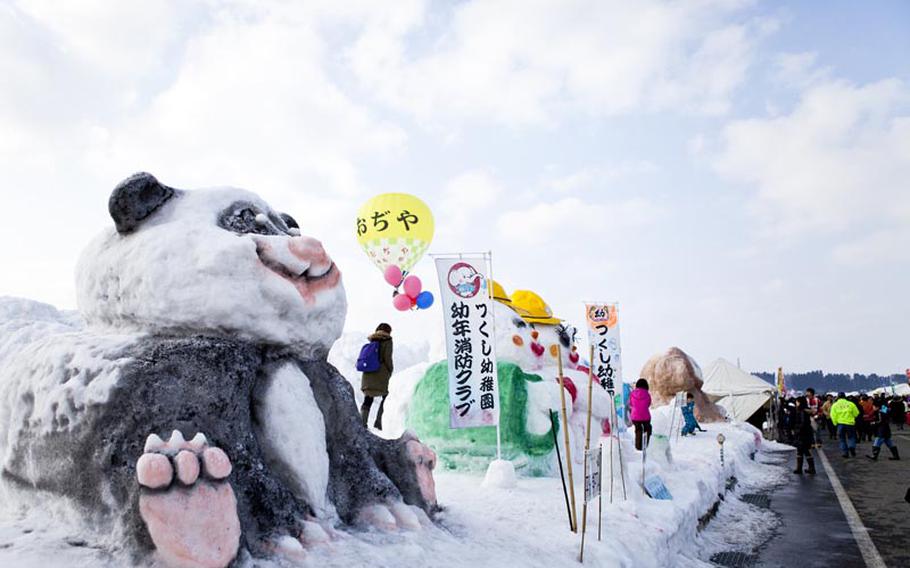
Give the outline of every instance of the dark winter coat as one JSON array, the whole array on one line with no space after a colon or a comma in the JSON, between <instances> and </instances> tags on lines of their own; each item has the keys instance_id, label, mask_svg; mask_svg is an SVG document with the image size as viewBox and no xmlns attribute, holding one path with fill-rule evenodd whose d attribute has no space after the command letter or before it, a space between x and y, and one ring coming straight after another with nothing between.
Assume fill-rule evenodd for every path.
<instances>
[{"instance_id":1,"label":"dark winter coat","mask_svg":"<svg viewBox=\"0 0 910 568\"><path fill-rule=\"evenodd\" d=\"M371 372L363 372L362 379L361 389L366 396L380 397L388 395L388 388L390 379L393 372L393 343L391 335L383 331L376 331L368 337L368 341L376 341L380 342L380 366L378 370Z\"/></svg>"},{"instance_id":2,"label":"dark winter coat","mask_svg":"<svg viewBox=\"0 0 910 568\"><path fill-rule=\"evenodd\" d=\"M890 413L892 422L896 424L904 424L906 419L905 417L906 413L905 406L904 402L900 400L892 400L889 406L890 408Z\"/></svg>"},{"instance_id":3,"label":"dark winter coat","mask_svg":"<svg viewBox=\"0 0 910 568\"><path fill-rule=\"evenodd\" d=\"M879 411L875 411L873 416L872 426L873 426L876 438L882 438L886 439L892 437L890 426L889 418L887 414Z\"/></svg>"},{"instance_id":4,"label":"dark winter coat","mask_svg":"<svg viewBox=\"0 0 910 568\"><path fill-rule=\"evenodd\" d=\"M794 415L794 423L793 430L799 444L807 446L814 444L815 438L812 426L810 411L808 410L797 410Z\"/></svg>"}]
</instances>

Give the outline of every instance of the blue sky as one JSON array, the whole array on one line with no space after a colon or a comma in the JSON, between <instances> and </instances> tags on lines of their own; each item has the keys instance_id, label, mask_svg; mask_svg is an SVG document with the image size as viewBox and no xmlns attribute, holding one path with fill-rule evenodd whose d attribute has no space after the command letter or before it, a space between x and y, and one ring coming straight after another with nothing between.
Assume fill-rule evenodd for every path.
<instances>
[{"instance_id":1,"label":"blue sky","mask_svg":"<svg viewBox=\"0 0 910 568\"><path fill-rule=\"evenodd\" d=\"M676 344L706 364L716 357L741 358L745 368L892 373L910 366L907 349L910 269L910 6L902 2L771 3L730 0L679 2L503 2L426 3L415 0L378 6L373 3L169 2L3 2L0 13L0 182L11 214L2 226L0 292L75 307L72 266L85 242L106 223L106 194L125 175L144 168L175 187L234 185L250 188L303 221L304 231L322 239L343 270L350 301L348 329L368 329L379 319L390 319L403 341L440 334L439 313L392 314L385 285L357 247L351 228L358 204L380 191L407 191L424 197L437 215L436 252L491 249L498 279L510 290L529 287L542 294L560 317L580 323L582 298L621 301L626 376L634 376L649 354ZM429 285L435 277L427 259L416 270Z\"/></svg>"}]
</instances>

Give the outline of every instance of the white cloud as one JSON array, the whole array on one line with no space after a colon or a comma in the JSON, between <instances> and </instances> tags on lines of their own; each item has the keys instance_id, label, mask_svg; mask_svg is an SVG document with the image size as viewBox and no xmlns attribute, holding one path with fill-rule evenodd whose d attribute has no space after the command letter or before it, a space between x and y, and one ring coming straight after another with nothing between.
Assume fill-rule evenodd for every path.
<instances>
[{"instance_id":1,"label":"white cloud","mask_svg":"<svg viewBox=\"0 0 910 568\"><path fill-rule=\"evenodd\" d=\"M591 234L608 226L611 232L621 231L636 227L645 226L658 220L664 212L646 199L638 198L606 204L594 203L574 197L569 197L553 202L541 202L525 209L511 210L501 215L498 221L499 232L507 239L528 244L540 244L550 242L564 242L568 234Z\"/></svg>"},{"instance_id":2,"label":"white cloud","mask_svg":"<svg viewBox=\"0 0 910 568\"><path fill-rule=\"evenodd\" d=\"M910 176L910 87L899 80L889 79L861 86L839 81L827 81L813 85L804 92L792 112L775 117L731 121L722 131L722 148L714 163L715 170L728 179L757 187L756 205L769 234L786 234L867 232L855 246L847 246L837 253L840 258L848 258L855 251L888 240L878 231L888 231L910 222L910 192L906 183ZM891 238L907 234L895 232Z\"/></svg>"},{"instance_id":3,"label":"white cloud","mask_svg":"<svg viewBox=\"0 0 910 568\"><path fill-rule=\"evenodd\" d=\"M494 203L503 191L498 182L488 172L481 170L472 170L461 174L450 180L445 186L443 206L445 210L449 211L486 208Z\"/></svg>"},{"instance_id":4,"label":"white cloud","mask_svg":"<svg viewBox=\"0 0 910 568\"><path fill-rule=\"evenodd\" d=\"M603 165L586 167L566 175L554 176L544 181L545 188L564 193L568 193L577 191L603 189L604 184L630 177L652 174L658 170L657 165L646 159L632 160Z\"/></svg>"},{"instance_id":5,"label":"white cloud","mask_svg":"<svg viewBox=\"0 0 910 568\"><path fill-rule=\"evenodd\" d=\"M816 63L818 54L814 52L799 52L797 53L782 53L777 55L774 61L774 67L773 78L784 86L789 87L803 88L812 84L828 79L832 70L828 68L819 68Z\"/></svg>"},{"instance_id":6,"label":"white cloud","mask_svg":"<svg viewBox=\"0 0 910 568\"><path fill-rule=\"evenodd\" d=\"M773 22L741 16L750 2L726 1L701 1L670 3L643 1L579 1L568 3L501 1L459 3L447 17L430 22L417 16L404 26L394 29L373 21L348 54L353 68L365 87L396 109L413 114L425 122L436 123L448 117L485 119L508 124L547 123L566 110L602 117L635 110L683 109L714 114L728 110L731 93L742 83L757 41L774 29ZM725 22L733 14L747 22L733 25ZM426 41L427 29L433 29L436 41Z\"/></svg>"},{"instance_id":7,"label":"white cloud","mask_svg":"<svg viewBox=\"0 0 910 568\"><path fill-rule=\"evenodd\" d=\"M910 228L903 225L875 231L849 242L836 246L833 252L833 257L835 261L846 266L861 266L879 264L910 264Z\"/></svg>"},{"instance_id":8,"label":"white cloud","mask_svg":"<svg viewBox=\"0 0 910 568\"><path fill-rule=\"evenodd\" d=\"M249 187L310 225L326 242L346 242L355 203L372 189L358 162L367 158L378 165L402 152L407 139L404 129L377 116L339 86L331 71L333 40L324 29L328 20L346 18L343 5L312 6L225 3L207 6L204 16L196 16L181 3L178 15L159 8L106 8L68 4L59 11L44 3L0 7L0 72L9 71L13 81L0 90L0 186L11 189L8 207L41 212L43 224L68 228L65 243L54 232L32 237L32 254L45 260L28 276L12 281L4 293L30 294L72 307L72 284L59 286L59 274L67 274L84 242L108 220L104 204L111 187L127 175L140 169L150 171L167 183L186 188L225 184ZM29 215L0 229L0 239L9 240L30 230ZM0 260L4 264L16 261L5 253ZM180 33L162 32L157 28L179 29ZM153 82L145 77L160 72Z\"/></svg>"}]
</instances>

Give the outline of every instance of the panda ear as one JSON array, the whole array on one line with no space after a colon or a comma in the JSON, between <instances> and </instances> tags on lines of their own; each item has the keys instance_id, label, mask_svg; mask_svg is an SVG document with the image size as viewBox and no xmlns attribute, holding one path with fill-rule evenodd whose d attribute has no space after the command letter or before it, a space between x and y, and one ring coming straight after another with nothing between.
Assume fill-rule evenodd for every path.
<instances>
[{"instance_id":1,"label":"panda ear","mask_svg":"<svg viewBox=\"0 0 910 568\"><path fill-rule=\"evenodd\" d=\"M280 213L280 216L287 226L289 228L293 228L300 229L299 225L293 217L285 213Z\"/></svg>"},{"instance_id":2,"label":"panda ear","mask_svg":"<svg viewBox=\"0 0 910 568\"><path fill-rule=\"evenodd\" d=\"M152 174L140 172L130 176L115 187L109 199L109 212L119 233L126 234L133 232L142 222L180 191L161 184Z\"/></svg>"}]
</instances>

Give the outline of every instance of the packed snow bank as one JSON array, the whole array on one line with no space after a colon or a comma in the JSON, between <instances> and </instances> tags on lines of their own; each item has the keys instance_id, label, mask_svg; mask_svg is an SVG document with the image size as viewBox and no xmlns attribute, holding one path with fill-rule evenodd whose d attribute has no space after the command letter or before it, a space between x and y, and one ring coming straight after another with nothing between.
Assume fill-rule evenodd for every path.
<instances>
[{"instance_id":1,"label":"packed snow bank","mask_svg":"<svg viewBox=\"0 0 910 568\"><path fill-rule=\"evenodd\" d=\"M557 478L520 478L512 490L481 486L481 474L441 472L437 475L437 493L445 511L440 515L440 526L391 534L373 531L336 534L331 542L310 548L299 566L337 566L368 565L376 567L443 566L517 566L542 567L576 566L580 535L570 533L561 483ZM638 482L641 472L641 454L629 449L629 437L624 440L623 457L628 461L627 500L623 502L620 485L615 488L611 505L608 490L604 493L602 539L597 541L597 502L592 502L588 512L585 565L599 567L708 566L706 552L721 548L727 544L717 531L708 539L697 534L698 520L716 504L730 477L735 475L743 487L768 487L779 481L779 470L751 459L756 449L755 430L746 425L714 424L705 426L709 432L669 441L673 464L648 463L648 474L660 473L673 499L664 502L646 497ZM57 530L44 511L34 510L29 517L11 516L0 522L0 565L32 566L117 565L86 536ZM581 527L582 471L575 469L579 522ZM767 530L766 519L753 515L749 519L750 530ZM725 434L725 466L721 467L716 434ZM733 517L722 509L712 523L730 523ZM605 461L604 476L610 473Z\"/></svg>"}]
</instances>

